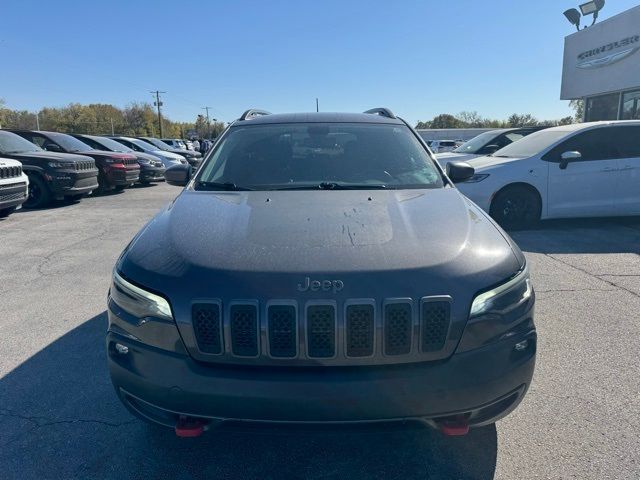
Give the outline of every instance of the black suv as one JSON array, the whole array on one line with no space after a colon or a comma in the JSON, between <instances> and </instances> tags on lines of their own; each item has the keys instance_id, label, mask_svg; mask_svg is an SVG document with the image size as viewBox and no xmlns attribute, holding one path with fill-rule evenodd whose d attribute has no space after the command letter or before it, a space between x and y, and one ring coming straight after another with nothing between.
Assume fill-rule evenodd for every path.
<instances>
[{"instance_id":1,"label":"black suv","mask_svg":"<svg viewBox=\"0 0 640 480\"><path fill-rule=\"evenodd\" d=\"M117 261L108 298L109 327L106 341L111 378L123 403L140 418L173 427L180 436L194 436L212 426L228 420L268 422L337 423L376 421L418 421L455 436L466 433L470 426L488 425L512 411L521 401L532 379L535 357L534 296L525 259L518 247L489 217L453 186L475 174L469 164L453 163L443 172L415 130L387 109L376 109L360 114L273 114L249 110L228 128L193 178L189 166L177 165L166 170L167 182L187 187L134 238Z\"/></svg>"},{"instance_id":2,"label":"black suv","mask_svg":"<svg viewBox=\"0 0 640 480\"><path fill-rule=\"evenodd\" d=\"M164 181L164 173L166 169L163 163L155 156L141 152L137 152L123 144L109 138L98 136L79 134L73 134L71 135L94 149L112 152L128 153L135 156L138 162L140 168L139 183L146 184L157 182Z\"/></svg>"},{"instance_id":3,"label":"black suv","mask_svg":"<svg viewBox=\"0 0 640 480\"><path fill-rule=\"evenodd\" d=\"M90 193L98 188L97 176L98 172L94 161L91 157L80 155L45 151L36 145L17 135L8 131L0 130L0 156L17 160L22 163L22 168L29 178L29 196L23 206L29 208L39 208L45 206L53 199L75 199Z\"/></svg>"},{"instance_id":4,"label":"black suv","mask_svg":"<svg viewBox=\"0 0 640 480\"><path fill-rule=\"evenodd\" d=\"M127 153L117 153L94 149L68 134L44 131L12 130L16 134L50 152L81 154L93 158L98 169L98 191L102 193L113 189L120 190L135 183L139 180L140 167L135 156Z\"/></svg>"}]
</instances>

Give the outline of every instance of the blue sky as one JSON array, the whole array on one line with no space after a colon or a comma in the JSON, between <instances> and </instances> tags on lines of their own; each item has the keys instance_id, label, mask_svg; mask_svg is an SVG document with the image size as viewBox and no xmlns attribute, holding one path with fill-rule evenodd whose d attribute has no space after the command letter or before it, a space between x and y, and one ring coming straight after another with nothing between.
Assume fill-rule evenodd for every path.
<instances>
[{"instance_id":1,"label":"blue sky","mask_svg":"<svg viewBox=\"0 0 640 480\"><path fill-rule=\"evenodd\" d=\"M485 116L503 118L514 112L532 113L540 119L557 118L571 114L566 101L559 101L563 38L573 30L562 14L564 9L577 6L580 0L492 1L470 0L390 0L190 1L95 0L83 1L3 0L0 22L0 95L10 108L36 110L44 106L101 102L124 106L133 101L153 101L148 90L164 90L165 114L173 120L193 121L203 105L212 106L211 115L229 122L249 106L278 111L314 111L317 96L323 111L359 111L376 106L388 106L411 122L429 119L438 114L474 110ZM637 5L637 0L607 0L602 19Z\"/></svg>"}]
</instances>

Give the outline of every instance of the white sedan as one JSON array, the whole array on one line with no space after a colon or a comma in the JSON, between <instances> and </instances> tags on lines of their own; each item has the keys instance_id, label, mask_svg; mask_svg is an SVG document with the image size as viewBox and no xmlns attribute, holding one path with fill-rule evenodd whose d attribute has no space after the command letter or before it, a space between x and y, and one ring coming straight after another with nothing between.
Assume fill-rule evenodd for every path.
<instances>
[{"instance_id":1,"label":"white sedan","mask_svg":"<svg viewBox=\"0 0 640 480\"><path fill-rule=\"evenodd\" d=\"M575 217L640 215L640 121L609 121L578 124L550 128L532 134L497 151L493 155L476 158L468 162L475 170L474 177L457 185L460 190L506 228L519 228L532 224L541 219Z\"/></svg>"}]
</instances>

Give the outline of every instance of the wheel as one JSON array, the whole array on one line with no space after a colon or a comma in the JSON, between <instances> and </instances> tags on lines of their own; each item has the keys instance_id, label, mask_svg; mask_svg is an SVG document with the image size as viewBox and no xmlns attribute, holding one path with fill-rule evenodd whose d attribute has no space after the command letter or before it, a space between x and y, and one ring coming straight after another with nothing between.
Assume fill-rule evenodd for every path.
<instances>
[{"instance_id":1,"label":"wheel","mask_svg":"<svg viewBox=\"0 0 640 480\"><path fill-rule=\"evenodd\" d=\"M11 208L0 209L0 218L4 218L6 217L16 210L16 207L9 207Z\"/></svg>"},{"instance_id":2,"label":"wheel","mask_svg":"<svg viewBox=\"0 0 640 480\"><path fill-rule=\"evenodd\" d=\"M28 197L23 206L27 208L40 208L46 206L51 201L51 192L43 179L39 175L31 174L29 177L29 182Z\"/></svg>"},{"instance_id":3,"label":"wheel","mask_svg":"<svg viewBox=\"0 0 640 480\"><path fill-rule=\"evenodd\" d=\"M106 192L110 190L110 187L106 179L102 173L100 172L98 175L98 188L93 192L99 195L105 194Z\"/></svg>"},{"instance_id":4,"label":"wheel","mask_svg":"<svg viewBox=\"0 0 640 480\"><path fill-rule=\"evenodd\" d=\"M540 220L541 210L541 202L539 194L531 187L527 187L516 185L502 189L496 194L491 204L490 210L490 214L504 229L520 229L533 226Z\"/></svg>"},{"instance_id":5,"label":"wheel","mask_svg":"<svg viewBox=\"0 0 640 480\"><path fill-rule=\"evenodd\" d=\"M119 192L123 191L126 187L127 186L117 185L119 186L115 186L115 191Z\"/></svg>"}]
</instances>

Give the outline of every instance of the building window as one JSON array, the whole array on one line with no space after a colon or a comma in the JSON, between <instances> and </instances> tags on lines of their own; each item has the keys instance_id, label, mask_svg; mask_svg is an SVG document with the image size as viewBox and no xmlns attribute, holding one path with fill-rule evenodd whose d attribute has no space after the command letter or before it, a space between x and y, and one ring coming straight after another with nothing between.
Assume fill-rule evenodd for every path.
<instances>
[{"instance_id":1,"label":"building window","mask_svg":"<svg viewBox=\"0 0 640 480\"><path fill-rule=\"evenodd\" d=\"M640 119L640 89L635 91L627 92L623 94L622 107L622 119L627 120L635 120Z\"/></svg>"},{"instance_id":2,"label":"building window","mask_svg":"<svg viewBox=\"0 0 640 480\"><path fill-rule=\"evenodd\" d=\"M590 122L590 121L613 120L618 119L618 113L620 98L619 92L614 94L609 94L592 97L587 99L585 121Z\"/></svg>"}]
</instances>

